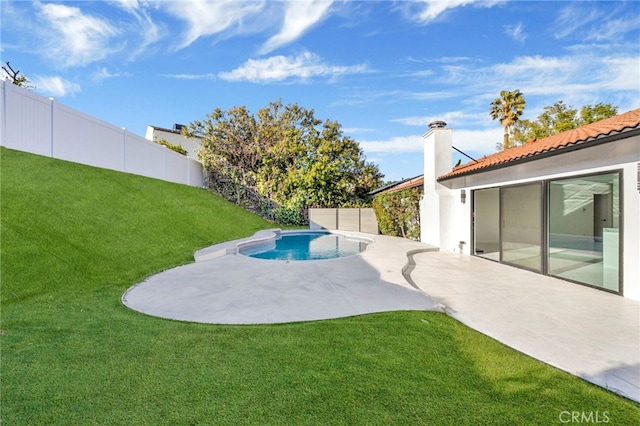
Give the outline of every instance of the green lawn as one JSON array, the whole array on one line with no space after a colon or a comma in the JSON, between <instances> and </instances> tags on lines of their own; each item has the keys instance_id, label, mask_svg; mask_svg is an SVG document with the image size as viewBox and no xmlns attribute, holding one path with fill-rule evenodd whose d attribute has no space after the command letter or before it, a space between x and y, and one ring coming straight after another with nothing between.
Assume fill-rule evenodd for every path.
<instances>
[{"instance_id":1,"label":"green lawn","mask_svg":"<svg viewBox=\"0 0 640 426\"><path fill-rule=\"evenodd\" d=\"M119 299L129 286L160 270L191 261L194 250L221 241L247 236L270 224L223 201L204 190L73 164L0 148L1 184L1 321L0 325L1 419L6 425L116 425L267 424L290 425L319 424L400 424L560 424L563 411L605 414L610 424L637 424L639 405L527 357L461 325L444 314L429 312L396 312L317 322L259 326L219 326L176 322L149 317L124 308Z\"/></svg>"}]
</instances>

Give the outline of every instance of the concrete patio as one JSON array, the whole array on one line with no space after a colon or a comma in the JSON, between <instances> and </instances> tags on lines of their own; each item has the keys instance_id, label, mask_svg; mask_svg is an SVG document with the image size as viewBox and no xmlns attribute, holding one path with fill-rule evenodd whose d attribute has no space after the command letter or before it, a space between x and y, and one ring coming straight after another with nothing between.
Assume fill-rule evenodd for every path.
<instances>
[{"instance_id":1,"label":"concrete patio","mask_svg":"<svg viewBox=\"0 0 640 426\"><path fill-rule=\"evenodd\" d=\"M530 356L636 401L640 402L640 303L616 295L471 256L441 252L429 252L412 255L415 265L409 278L422 290L437 302L445 312L470 327Z\"/></svg>"},{"instance_id":2,"label":"concrete patio","mask_svg":"<svg viewBox=\"0 0 640 426\"><path fill-rule=\"evenodd\" d=\"M135 310L159 317L189 321L222 324L253 324L318 320L394 310L441 310L470 327L530 356L636 401L640 402L640 303L612 294L475 257L438 251L433 247L400 238L344 232L373 239L367 250L359 255L340 259L289 262L255 259L231 253L240 240L209 247L196 253L196 262L155 275L129 289L123 296L123 304ZM250 238L264 238L270 231L262 231Z\"/></svg>"}]
</instances>

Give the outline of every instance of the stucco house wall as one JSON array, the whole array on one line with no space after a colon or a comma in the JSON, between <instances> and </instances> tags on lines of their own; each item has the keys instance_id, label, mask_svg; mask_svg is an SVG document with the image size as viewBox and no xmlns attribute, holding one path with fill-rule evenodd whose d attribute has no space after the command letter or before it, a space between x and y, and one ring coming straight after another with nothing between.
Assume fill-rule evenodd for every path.
<instances>
[{"instance_id":1,"label":"stucco house wall","mask_svg":"<svg viewBox=\"0 0 640 426\"><path fill-rule=\"evenodd\" d=\"M640 129L601 138L601 142L581 145L558 152L550 152L508 165L476 171L470 174L441 178L452 170L452 130L445 128L432 128L424 135L425 169L425 194L421 204L421 217L422 241L439 247L444 251L452 251L470 255L473 250L473 229L472 225L473 205L473 190L499 187L530 182L536 182L566 177L588 175L597 173L621 171L620 196L622 241L621 262L623 287L622 296L640 301ZM485 229L475 233L475 238L481 238Z\"/></svg>"}]
</instances>

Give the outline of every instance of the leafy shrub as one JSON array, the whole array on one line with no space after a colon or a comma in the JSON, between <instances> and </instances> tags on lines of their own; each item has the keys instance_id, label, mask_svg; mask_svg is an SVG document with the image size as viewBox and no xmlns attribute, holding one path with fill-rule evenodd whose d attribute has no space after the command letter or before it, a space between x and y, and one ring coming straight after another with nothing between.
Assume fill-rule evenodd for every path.
<instances>
[{"instance_id":1,"label":"leafy shrub","mask_svg":"<svg viewBox=\"0 0 640 426\"><path fill-rule=\"evenodd\" d=\"M295 225L300 226L307 225L308 223L303 210L293 207L279 206L275 212L275 219L277 223L285 225Z\"/></svg>"},{"instance_id":2,"label":"leafy shrub","mask_svg":"<svg viewBox=\"0 0 640 426\"><path fill-rule=\"evenodd\" d=\"M164 139L160 139L162 140L158 140L155 142L170 149L178 153L183 155L187 155L187 150L185 150L179 143L178 145L172 144Z\"/></svg>"},{"instance_id":3,"label":"leafy shrub","mask_svg":"<svg viewBox=\"0 0 640 426\"><path fill-rule=\"evenodd\" d=\"M381 233L385 235L398 236L415 240L420 240L420 209L419 202L422 195L418 188L411 188L405 190L382 194L375 197L373 201L373 207Z\"/></svg>"}]
</instances>

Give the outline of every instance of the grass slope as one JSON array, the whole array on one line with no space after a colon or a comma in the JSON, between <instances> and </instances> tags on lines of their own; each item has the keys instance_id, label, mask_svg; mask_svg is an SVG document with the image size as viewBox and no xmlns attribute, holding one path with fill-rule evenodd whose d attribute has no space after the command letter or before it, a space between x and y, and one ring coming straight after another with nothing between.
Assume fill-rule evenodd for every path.
<instances>
[{"instance_id":1,"label":"grass slope","mask_svg":"<svg viewBox=\"0 0 640 426\"><path fill-rule=\"evenodd\" d=\"M93 424L286 424L559 424L562 411L606 414L611 424L634 424L640 414L638 405L529 358L467 328L443 314L418 312L385 313L337 320L269 326L221 326L183 323L144 316L123 307L119 298L128 287L157 271L190 261L196 248L244 236L271 225L202 190L1 149L1 324L1 420L10 425Z\"/></svg>"}]
</instances>

